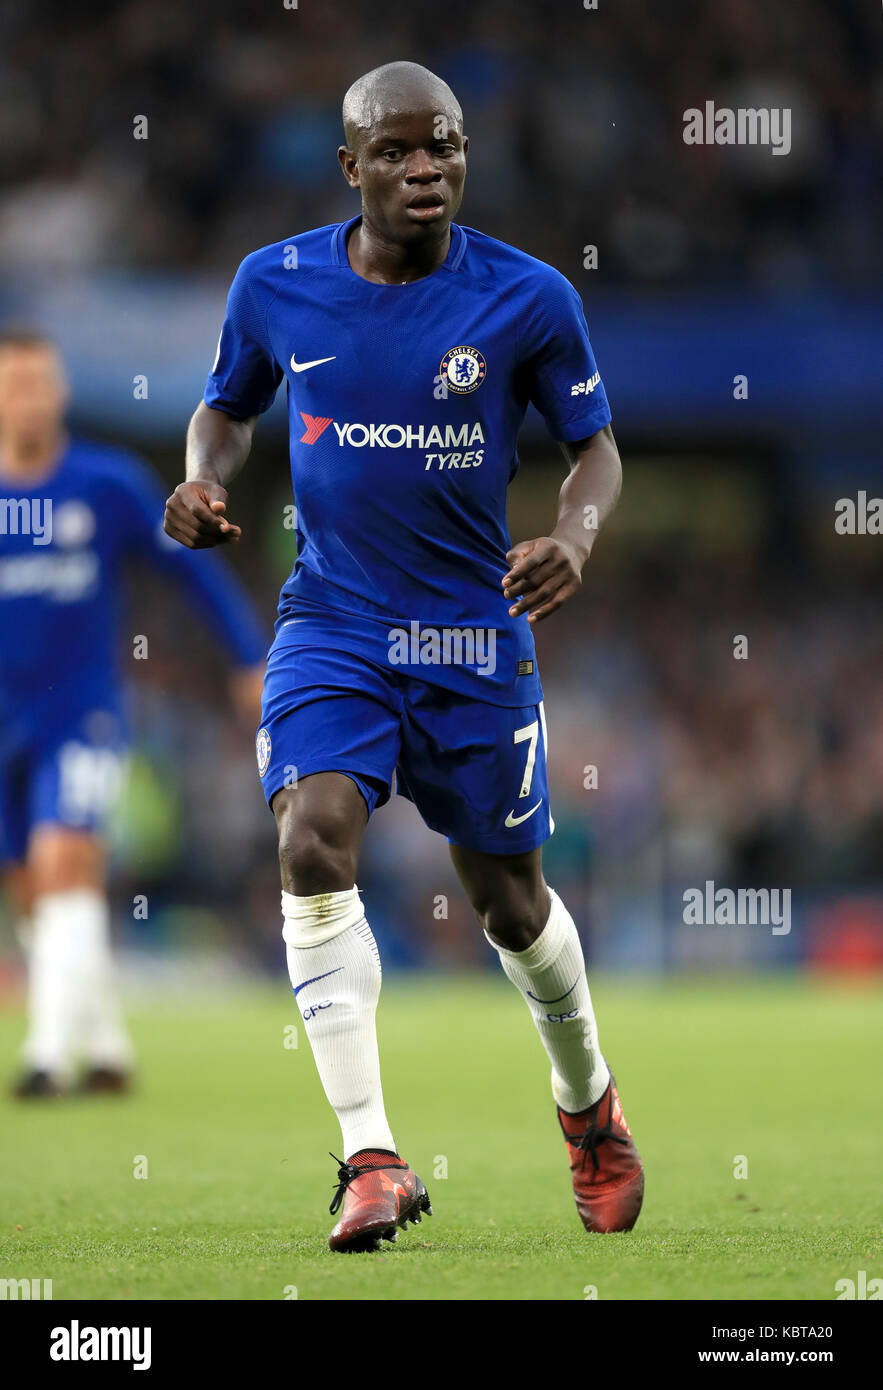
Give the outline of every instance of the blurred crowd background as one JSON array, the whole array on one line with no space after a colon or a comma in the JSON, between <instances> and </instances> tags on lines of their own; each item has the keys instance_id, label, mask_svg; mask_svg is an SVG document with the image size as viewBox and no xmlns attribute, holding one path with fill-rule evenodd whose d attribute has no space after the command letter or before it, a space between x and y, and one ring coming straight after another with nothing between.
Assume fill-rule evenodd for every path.
<instances>
[{"instance_id":1,"label":"blurred crowd background","mask_svg":"<svg viewBox=\"0 0 883 1390\"><path fill-rule=\"evenodd\" d=\"M613 250L604 271L608 280L694 284L723 280L771 286L866 282L877 275L883 201L878 162L883 123L883 76L879 62L879 15L867 0L667 0L601 0L593 11L578 1L494 0L449 11L403 0L365 8L344 0L306 0L296 9L256 0L138 0L80 5L4 0L0 7L0 267L178 267L227 269L244 247L278 239L279 228L321 225L349 215L350 201L334 160L342 90L352 77L392 57L426 57L459 94L473 138L468 215L490 234L515 240L551 262L577 269L587 221ZM783 106L792 110L793 147L786 159L758 149L688 148L681 142L682 112L712 97L718 106ZM132 125L136 113L149 117L148 139L133 158Z\"/></svg>"},{"instance_id":2,"label":"blurred crowd background","mask_svg":"<svg viewBox=\"0 0 883 1390\"><path fill-rule=\"evenodd\" d=\"M74 424L88 433L138 447L172 485L181 478L183 433L213 355L226 287L240 258L259 245L357 211L335 163L342 92L364 70L395 57L422 61L448 79L461 101L472 143L462 220L558 265L583 295L625 465L624 501L587 568L582 595L537 633L548 720L555 834L546 849L547 879L567 898L596 966L637 970L806 963L866 970L883 965L883 537L836 535L835 500L883 489L879 438L883 129L878 10L859 0L746 0L541 4L496 0L470 7L301 0L302 4L150 0L80 6L0 0L0 318L32 318L59 336L76 387ZM149 576L133 584L131 632L149 623L155 655L131 676L138 735L128 790L114 826L114 899L125 946L157 971L187 955L225 970L282 969L275 833L255 776L252 734L235 719L220 656ZM388 965L488 965L491 955L462 898L441 841L400 798L372 818L359 883ZM233 510L245 533L235 562L271 628L277 591L293 560L283 406L269 415ZM683 111L711 99L719 106L785 106L792 110L792 153L683 144ZM710 879L718 885L791 888L793 931L684 926L681 893ZM510 509L513 540L551 527L563 468L535 419L528 423ZM134 894L150 895L149 921L131 921ZM132 399L136 372L149 377L149 399ZM748 399L733 397L736 374L747 374ZM148 139L133 140L135 117L147 116ZM586 245L598 246L598 269L584 267ZM747 660L733 655L736 636L747 637Z\"/></svg>"}]
</instances>

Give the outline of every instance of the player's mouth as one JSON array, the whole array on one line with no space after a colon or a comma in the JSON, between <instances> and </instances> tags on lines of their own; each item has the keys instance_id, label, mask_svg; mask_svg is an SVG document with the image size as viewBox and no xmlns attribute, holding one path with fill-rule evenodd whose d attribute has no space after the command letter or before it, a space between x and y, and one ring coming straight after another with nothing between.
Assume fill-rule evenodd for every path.
<instances>
[{"instance_id":1,"label":"player's mouth","mask_svg":"<svg viewBox=\"0 0 883 1390\"><path fill-rule=\"evenodd\" d=\"M431 221L436 219L444 213L446 206L446 202L442 194L433 192L419 195L408 204L406 210L414 220L423 221Z\"/></svg>"}]
</instances>

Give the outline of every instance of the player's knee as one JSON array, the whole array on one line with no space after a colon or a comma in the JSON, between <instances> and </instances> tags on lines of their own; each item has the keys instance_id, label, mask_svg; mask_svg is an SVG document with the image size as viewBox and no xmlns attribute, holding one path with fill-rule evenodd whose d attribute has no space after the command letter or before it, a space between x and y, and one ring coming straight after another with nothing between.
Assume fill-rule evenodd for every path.
<instances>
[{"instance_id":1,"label":"player's knee","mask_svg":"<svg viewBox=\"0 0 883 1390\"><path fill-rule=\"evenodd\" d=\"M494 943L515 952L526 950L538 938L544 927L549 914L548 899L544 888L542 895L530 896L500 892L494 894L475 908L484 930Z\"/></svg>"},{"instance_id":2,"label":"player's knee","mask_svg":"<svg viewBox=\"0 0 883 1390\"><path fill-rule=\"evenodd\" d=\"M37 828L32 837L28 855L28 867L30 886L34 897L82 888L101 890L104 883L105 856L101 843L97 836L88 832L74 831L52 825Z\"/></svg>"},{"instance_id":3,"label":"player's knee","mask_svg":"<svg viewBox=\"0 0 883 1390\"><path fill-rule=\"evenodd\" d=\"M514 911L500 911L492 910L484 914L482 922L485 931L494 943L508 950L518 952L528 949L541 933L544 923L537 918L536 914Z\"/></svg>"},{"instance_id":4,"label":"player's knee","mask_svg":"<svg viewBox=\"0 0 883 1390\"><path fill-rule=\"evenodd\" d=\"M33 880L29 869L25 863L12 862L3 867L3 887L9 898L15 912L22 917L28 916L33 909L34 895Z\"/></svg>"},{"instance_id":5,"label":"player's knee","mask_svg":"<svg viewBox=\"0 0 883 1390\"><path fill-rule=\"evenodd\" d=\"M359 838L354 832L352 821L343 810L331 807L319 809L290 798L283 807L275 807L279 836L279 855L283 889L287 892L302 895L343 891L354 885L357 863Z\"/></svg>"}]
</instances>

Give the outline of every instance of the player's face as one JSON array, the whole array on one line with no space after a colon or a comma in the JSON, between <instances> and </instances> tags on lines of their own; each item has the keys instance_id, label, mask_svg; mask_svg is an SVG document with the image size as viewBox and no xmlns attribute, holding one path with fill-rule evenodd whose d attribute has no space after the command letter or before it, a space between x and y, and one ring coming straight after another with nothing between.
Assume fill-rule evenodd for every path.
<instances>
[{"instance_id":1,"label":"player's face","mask_svg":"<svg viewBox=\"0 0 883 1390\"><path fill-rule=\"evenodd\" d=\"M361 135L356 152L341 148L340 157L348 182L362 192L363 217L376 231L394 243L405 244L443 236L461 204L466 168L467 139L463 136L453 115L422 106L416 109L398 111L379 118L373 127Z\"/></svg>"},{"instance_id":2,"label":"player's face","mask_svg":"<svg viewBox=\"0 0 883 1390\"><path fill-rule=\"evenodd\" d=\"M24 347L8 346L0 348L0 434L21 444L36 443L55 432L61 423L67 401L67 386L62 367L55 351L48 344Z\"/></svg>"}]
</instances>

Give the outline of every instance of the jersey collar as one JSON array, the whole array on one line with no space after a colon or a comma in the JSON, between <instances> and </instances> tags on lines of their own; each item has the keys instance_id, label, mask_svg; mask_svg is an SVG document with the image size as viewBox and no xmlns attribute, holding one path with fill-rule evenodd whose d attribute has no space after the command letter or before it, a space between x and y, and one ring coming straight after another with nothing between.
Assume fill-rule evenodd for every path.
<instances>
[{"instance_id":1,"label":"jersey collar","mask_svg":"<svg viewBox=\"0 0 883 1390\"><path fill-rule=\"evenodd\" d=\"M351 228L362 218L360 213L347 221L337 225L332 234L331 243L331 254L332 264L346 267L351 270L346 252L346 240ZM459 268L466 250L466 238L462 228L458 224L451 222L451 240L448 254L445 260L432 275L442 271L455 272ZM419 280L408 283L420 284ZM431 275L421 279L432 279ZM374 283L365 280L366 284Z\"/></svg>"}]
</instances>

